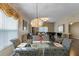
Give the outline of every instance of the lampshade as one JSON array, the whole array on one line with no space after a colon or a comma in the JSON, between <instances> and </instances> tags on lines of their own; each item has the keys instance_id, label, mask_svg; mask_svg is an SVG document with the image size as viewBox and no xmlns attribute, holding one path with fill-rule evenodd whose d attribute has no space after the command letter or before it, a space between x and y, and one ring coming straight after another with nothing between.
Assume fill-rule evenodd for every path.
<instances>
[{"instance_id":1,"label":"lampshade","mask_svg":"<svg viewBox=\"0 0 79 59\"><path fill-rule=\"evenodd\" d=\"M31 22L31 26L34 27L39 27L43 25L42 19L41 21L40 18L35 18L37 19L33 19Z\"/></svg>"}]
</instances>

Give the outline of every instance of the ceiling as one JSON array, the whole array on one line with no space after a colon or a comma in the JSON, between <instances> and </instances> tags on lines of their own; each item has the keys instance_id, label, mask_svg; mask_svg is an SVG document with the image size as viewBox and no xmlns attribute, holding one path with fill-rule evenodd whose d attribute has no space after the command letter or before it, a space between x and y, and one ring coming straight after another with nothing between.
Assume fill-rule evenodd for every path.
<instances>
[{"instance_id":1,"label":"ceiling","mask_svg":"<svg viewBox=\"0 0 79 59\"><path fill-rule=\"evenodd\" d=\"M50 21L54 21L62 19L65 17L72 16L79 13L79 4L75 3L38 3L38 11L39 17L48 17ZM15 8L20 11L20 13L26 17L26 18L31 19L36 18L36 7L37 3L15 3L11 5L14 5Z\"/></svg>"}]
</instances>

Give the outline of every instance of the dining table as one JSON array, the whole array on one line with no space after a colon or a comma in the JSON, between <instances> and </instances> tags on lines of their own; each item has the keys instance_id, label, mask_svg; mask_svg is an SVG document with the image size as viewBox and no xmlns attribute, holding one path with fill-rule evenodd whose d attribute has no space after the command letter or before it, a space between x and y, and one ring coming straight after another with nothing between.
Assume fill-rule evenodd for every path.
<instances>
[{"instance_id":1,"label":"dining table","mask_svg":"<svg viewBox=\"0 0 79 59\"><path fill-rule=\"evenodd\" d=\"M29 51L41 50L43 52L38 56L42 55L40 56L45 56L47 52L48 57L50 55L60 55L60 54L63 55L64 55L64 49L62 45L58 43L54 42L52 45L50 41L42 41L42 43L39 42L41 41L33 41L33 43L29 45L32 45L30 47L26 47L26 45L29 43L22 43L16 47L18 48L15 49L15 53L18 53L20 55L19 53L22 52L24 53ZM38 54L34 55L37 56L37 55ZM46 50L47 49L49 50ZM23 51L24 51L25 52L23 52ZM38 52L39 51L37 51L37 52ZM50 53L49 54L49 52L50 52ZM23 55L23 54L22 53L22 55ZM27 54L26 55L27 57ZM58 53L59 53L59 54L58 54Z\"/></svg>"}]
</instances>

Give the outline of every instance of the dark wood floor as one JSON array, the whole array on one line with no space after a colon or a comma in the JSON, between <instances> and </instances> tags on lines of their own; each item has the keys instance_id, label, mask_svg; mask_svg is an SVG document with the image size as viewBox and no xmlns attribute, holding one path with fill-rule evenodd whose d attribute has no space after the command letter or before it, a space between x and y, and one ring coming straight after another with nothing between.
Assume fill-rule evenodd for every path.
<instances>
[{"instance_id":1,"label":"dark wood floor","mask_svg":"<svg viewBox=\"0 0 79 59\"><path fill-rule=\"evenodd\" d=\"M72 39L72 42L69 55L72 56L79 56L79 39Z\"/></svg>"}]
</instances>

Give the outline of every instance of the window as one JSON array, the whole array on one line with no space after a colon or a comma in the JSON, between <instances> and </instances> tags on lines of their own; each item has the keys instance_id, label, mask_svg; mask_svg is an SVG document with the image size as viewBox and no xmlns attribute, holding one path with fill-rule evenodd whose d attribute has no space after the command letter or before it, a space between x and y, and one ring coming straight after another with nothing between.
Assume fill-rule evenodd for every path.
<instances>
[{"instance_id":1,"label":"window","mask_svg":"<svg viewBox=\"0 0 79 59\"><path fill-rule=\"evenodd\" d=\"M48 27L39 27L39 32L48 32Z\"/></svg>"},{"instance_id":2,"label":"window","mask_svg":"<svg viewBox=\"0 0 79 59\"><path fill-rule=\"evenodd\" d=\"M0 10L0 49L2 49L11 44L10 40L18 37L18 21L11 17L6 16L2 10Z\"/></svg>"}]
</instances>

